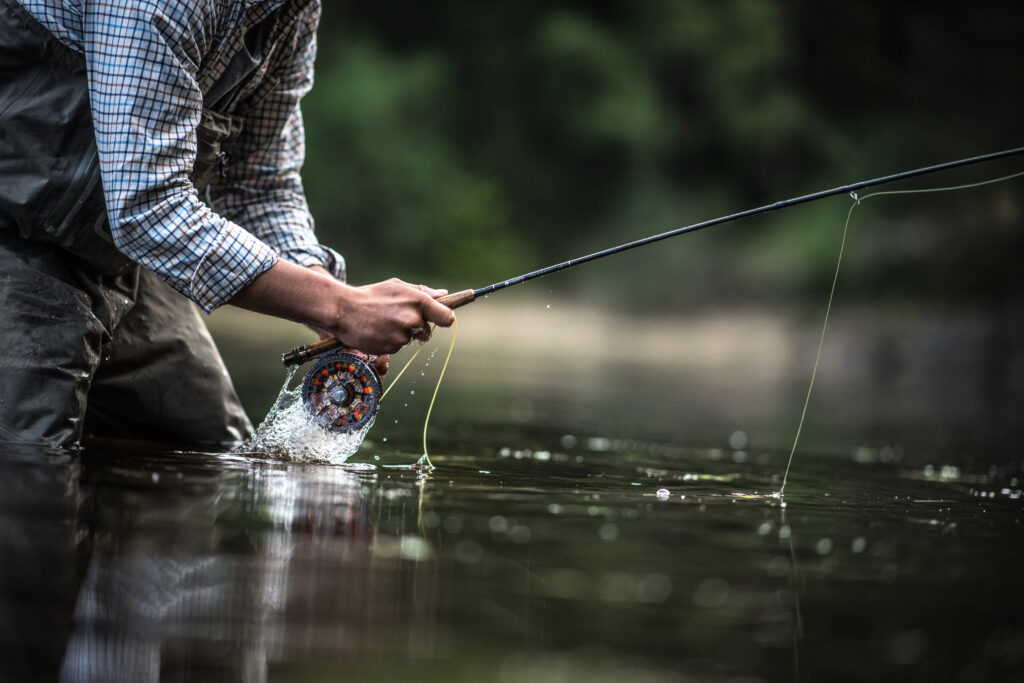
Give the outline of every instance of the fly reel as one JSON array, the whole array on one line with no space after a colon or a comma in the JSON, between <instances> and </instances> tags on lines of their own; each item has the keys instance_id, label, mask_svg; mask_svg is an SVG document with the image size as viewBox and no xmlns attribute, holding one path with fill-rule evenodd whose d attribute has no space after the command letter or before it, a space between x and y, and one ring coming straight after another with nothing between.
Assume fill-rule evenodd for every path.
<instances>
[{"instance_id":1,"label":"fly reel","mask_svg":"<svg viewBox=\"0 0 1024 683\"><path fill-rule=\"evenodd\" d=\"M302 398L304 406L313 420L323 428L336 433L345 433L359 430L371 422L379 409L382 383L380 376L372 365L364 358L350 352L332 352L318 357L302 381Z\"/></svg>"}]
</instances>

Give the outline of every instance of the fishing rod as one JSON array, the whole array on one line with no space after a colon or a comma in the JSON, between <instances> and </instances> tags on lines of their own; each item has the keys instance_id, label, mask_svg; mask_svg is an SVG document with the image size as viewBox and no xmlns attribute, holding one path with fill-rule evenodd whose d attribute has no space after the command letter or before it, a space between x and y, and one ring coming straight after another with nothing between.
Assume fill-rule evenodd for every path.
<instances>
[{"instance_id":1,"label":"fishing rod","mask_svg":"<svg viewBox=\"0 0 1024 683\"><path fill-rule=\"evenodd\" d=\"M759 214L763 214L838 195L854 193L864 188L886 184L909 178L1012 156L1024 153L1024 146L939 164L863 181L785 200L682 227L575 258L477 289L469 289L441 297L437 300L453 310L499 290L599 259L680 235ZM324 352L343 346L343 341L331 338L309 345L298 347L282 355L282 361L285 366L300 364Z\"/></svg>"},{"instance_id":2,"label":"fishing rod","mask_svg":"<svg viewBox=\"0 0 1024 683\"><path fill-rule=\"evenodd\" d=\"M371 420L379 405L381 381L373 367L358 355L350 353L324 354L346 346L341 340L330 338L315 343L298 347L282 355L282 363L286 366L298 365L317 357L317 361L303 381L303 400L319 423L332 431L347 432L364 426ZM767 213L842 194L851 194L855 200L858 190L937 172L1024 154L1024 146L943 163L858 182L789 199L704 221L622 244L533 271L477 289L468 289L441 297L437 300L453 310L497 291L589 262L673 237L752 216Z\"/></svg>"}]
</instances>

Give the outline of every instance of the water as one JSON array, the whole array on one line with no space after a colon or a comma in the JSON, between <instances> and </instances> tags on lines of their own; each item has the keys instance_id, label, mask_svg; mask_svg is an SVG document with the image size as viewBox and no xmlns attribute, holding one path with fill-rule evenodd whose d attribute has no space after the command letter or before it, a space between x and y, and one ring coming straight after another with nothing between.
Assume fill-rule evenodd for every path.
<instances>
[{"instance_id":1,"label":"water","mask_svg":"<svg viewBox=\"0 0 1024 683\"><path fill-rule=\"evenodd\" d=\"M835 341L846 362L839 370L826 359L784 500L769 495L778 489L806 385L806 354L794 354L799 372L773 374L741 362L750 349L738 346L734 357L706 356L693 367L621 357L612 342L607 356L586 350L548 365L520 346L474 355L475 326L466 324L428 436L434 471L416 469L428 391L382 406L381 419L344 465L311 463L242 455L87 449L80 455L0 445L0 680L137 681L620 681L1024 681L1024 604L1019 389L1012 373L991 385L975 383L971 343L950 344L951 362L938 342L908 354L908 365L855 334ZM693 340L674 330L670 343L697 352ZM858 358L874 363L881 352L885 373L865 371ZM763 353L775 347L763 332L752 347ZM1018 355L993 367L1020 367ZM279 385L278 367L263 382Z\"/></svg>"},{"instance_id":2,"label":"water","mask_svg":"<svg viewBox=\"0 0 1024 683\"><path fill-rule=\"evenodd\" d=\"M553 433L478 425L470 454L453 439L439 438L431 474L404 468L304 464L190 453L86 452L80 456L7 447L1 460L5 680L41 680L63 670L67 680L202 680L335 680L341 670L349 680L453 680L619 681L626 671L637 680L853 680L1020 680L1024 667L1020 468L951 469L813 453L804 458L782 509L777 499L735 497L772 488L786 453L753 451L741 467L728 451L582 435L570 449ZM376 446L383 460L402 461L406 454ZM523 443L550 441L551 452L521 447Z\"/></svg>"}]
</instances>

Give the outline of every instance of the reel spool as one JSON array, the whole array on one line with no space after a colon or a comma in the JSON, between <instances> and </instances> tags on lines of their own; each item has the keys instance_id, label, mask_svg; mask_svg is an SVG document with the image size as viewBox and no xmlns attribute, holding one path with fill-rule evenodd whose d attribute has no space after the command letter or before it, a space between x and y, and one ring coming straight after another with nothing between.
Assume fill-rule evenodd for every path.
<instances>
[{"instance_id":1,"label":"reel spool","mask_svg":"<svg viewBox=\"0 0 1024 683\"><path fill-rule=\"evenodd\" d=\"M366 359L349 352L335 352L319 356L306 374L302 383L302 398L304 406L313 420L323 428L336 433L345 433L359 430L372 421L379 408L382 382L378 373Z\"/></svg>"}]
</instances>

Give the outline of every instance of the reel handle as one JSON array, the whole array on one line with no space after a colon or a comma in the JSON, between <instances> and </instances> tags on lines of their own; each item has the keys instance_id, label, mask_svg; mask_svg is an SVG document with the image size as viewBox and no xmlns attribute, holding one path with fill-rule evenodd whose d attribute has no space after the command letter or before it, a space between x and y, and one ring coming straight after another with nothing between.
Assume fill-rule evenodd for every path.
<instances>
[{"instance_id":1,"label":"reel handle","mask_svg":"<svg viewBox=\"0 0 1024 683\"><path fill-rule=\"evenodd\" d=\"M316 356L331 350L345 346L343 342L336 338L328 338L306 345L297 347L283 354L281 358L283 364L287 367L304 363ZM475 300L474 290L470 289L440 297L437 301L453 309L460 307Z\"/></svg>"}]
</instances>

